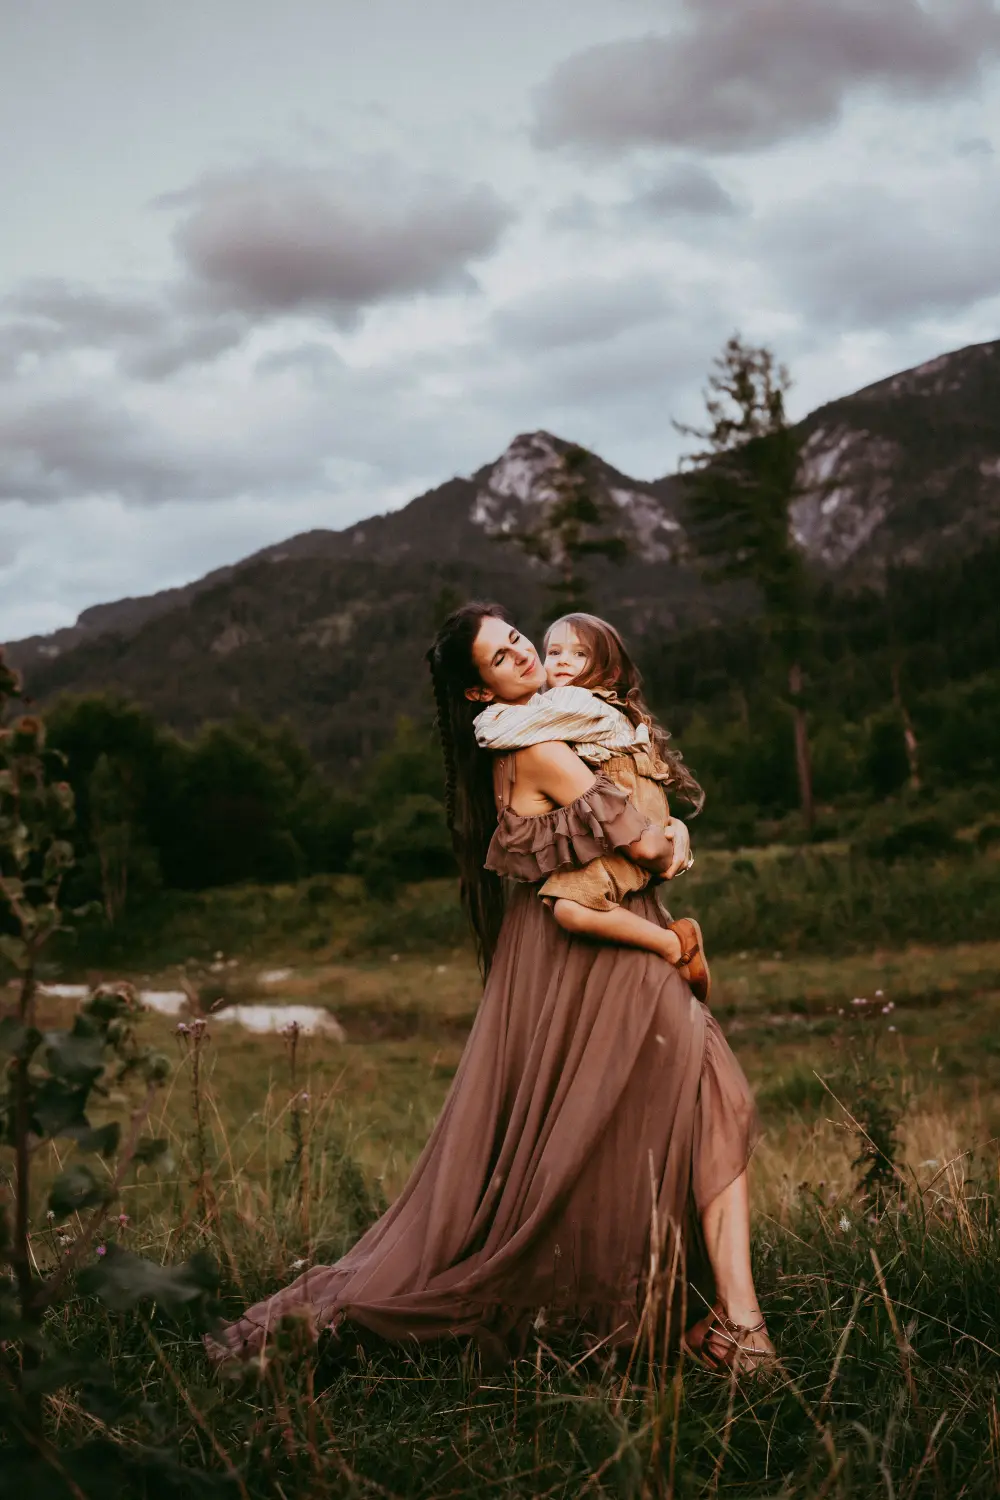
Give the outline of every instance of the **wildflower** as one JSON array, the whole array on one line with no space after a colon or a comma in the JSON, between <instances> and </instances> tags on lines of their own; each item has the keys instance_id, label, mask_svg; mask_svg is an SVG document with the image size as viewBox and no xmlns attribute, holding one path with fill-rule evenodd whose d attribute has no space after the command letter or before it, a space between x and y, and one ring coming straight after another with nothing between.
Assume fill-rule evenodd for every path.
<instances>
[{"instance_id":1,"label":"wildflower","mask_svg":"<svg viewBox=\"0 0 1000 1500\"><path fill-rule=\"evenodd\" d=\"M101 1257L105 1256L107 1252L107 1248L104 1244L97 1246L96 1251L97 1255Z\"/></svg>"},{"instance_id":2,"label":"wildflower","mask_svg":"<svg viewBox=\"0 0 1000 1500\"><path fill-rule=\"evenodd\" d=\"M180 1036L185 1036L190 1034L190 1027L181 1021L176 1028L176 1034Z\"/></svg>"},{"instance_id":3,"label":"wildflower","mask_svg":"<svg viewBox=\"0 0 1000 1500\"><path fill-rule=\"evenodd\" d=\"M857 997L851 1000L852 1005L859 1006L867 1005L868 1001L866 997Z\"/></svg>"},{"instance_id":4,"label":"wildflower","mask_svg":"<svg viewBox=\"0 0 1000 1500\"><path fill-rule=\"evenodd\" d=\"M882 1006L882 1014L887 1014L891 1013L894 1009L894 1003L890 1001L885 1005Z\"/></svg>"},{"instance_id":5,"label":"wildflower","mask_svg":"<svg viewBox=\"0 0 1000 1500\"><path fill-rule=\"evenodd\" d=\"M842 1214L839 1220L839 1227L842 1232L847 1233L851 1228L851 1222L847 1215L842 1213Z\"/></svg>"},{"instance_id":6,"label":"wildflower","mask_svg":"<svg viewBox=\"0 0 1000 1500\"><path fill-rule=\"evenodd\" d=\"M896 1032L898 1028L894 1025L891 1025L886 1029L890 1032Z\"/></svg>"},{"instance_id":7,"label":"wildflower","mask_svg":"<svg viewBox=\"0 0 1000 1500\"><path fill-rule=\"evenodd\" d=\"M129 1222L129 1215L125 1213L121 1213L118 1217L118 1223L121 1228L125 1228Z\"/></svg>"},{"instance_id":8,"label":"wildflower","mask_svg":"<svg viewBox=\"0 0 1000 1500\"><path fill-rule=\"evenodd\" d=\"M883 998L883 991L880 989L876 989L875 994L876 998Z\"/></svg>"},{"instance_id":9,"label":"wildflower","mask_svg":"<svg viewBox=\"0 0 1000 1500\"><path fill-rule=\"evenodd\" d=\"M55 1217L55 1213L51 1209L47 1211L46 1217L49 1222L54 1221Z\"/></svg>"}]
</instances>

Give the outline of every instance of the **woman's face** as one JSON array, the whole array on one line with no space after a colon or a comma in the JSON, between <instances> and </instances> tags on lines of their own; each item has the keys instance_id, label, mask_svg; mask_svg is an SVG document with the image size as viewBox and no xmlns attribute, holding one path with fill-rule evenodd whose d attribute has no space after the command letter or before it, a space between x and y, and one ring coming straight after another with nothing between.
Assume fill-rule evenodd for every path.
<instances>
[{"instance_id":1,"label":"woman's face","mask_svg":"<svg viewBox=\"0 0 1000 1500\"><path fill-rule=\"evenodd\" d=\"M508 703L525 702L546 686L545 670L533 645L513 626L499 618L488 616L483 618L473 646L473 659L483 687L467 689L466 697L487 703L493 701Z\"/></svg>"},{"instance_id":2,"label":"woman's face","mask_svg":"<svg viewBox=\"0 0 1000 1500\"><path fill-rule=\"evenodd\" d=\"M544 665L548 688L572 684L585 670L589 663L589 652L570 624L558 622L551 629L547 638Z\"/></svg>"}]
</instances>

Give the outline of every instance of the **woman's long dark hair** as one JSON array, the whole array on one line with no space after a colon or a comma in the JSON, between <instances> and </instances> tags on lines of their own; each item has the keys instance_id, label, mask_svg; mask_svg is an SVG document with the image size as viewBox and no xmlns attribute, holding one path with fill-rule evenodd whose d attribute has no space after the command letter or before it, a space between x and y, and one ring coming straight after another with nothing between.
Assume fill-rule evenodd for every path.
<instances>
[{"instance_id":1,"label":"woman's long dark hair","mask_svg":"<svg viewBox=\"0 0 1000 1500\"><path fill-rule=\"evenodd\" d=\"M569 625L589 654L588 666L574 681L574 686L614 692L615 703L637 728L641 722L647 726L655 758L670 775L668 785L687 801L696 814L704 806L705 794L678 751L670 745L670 734L653 718L642 693L642 676L631 658L619 632L606 621L588 613L577 612L563 615L549 626L545 634L544 648L559 625Z\"/></svg>"},{"instance_id":2,"label":"woman's long dark hair","mask_svg":"<svg viewBox=\"0 0 1000 1500\"><path fill-rule=\"evenodd\" d=\"M466 689L483 685L473 658L473 647L483 620L491 617L510 622L510 616L500 605L473 601L454 611L441 626L427 655L436 703L436 722L442 745L446 780L445 796L447 821L459 867L462 903L473 928L480 968L485 979L491 965L503 917L503 888L499 876L483 868L488 846L497 823L493 781L493 756L477 747L472 724L483 705L465 697Z\"/></svg>"}]
</instances>

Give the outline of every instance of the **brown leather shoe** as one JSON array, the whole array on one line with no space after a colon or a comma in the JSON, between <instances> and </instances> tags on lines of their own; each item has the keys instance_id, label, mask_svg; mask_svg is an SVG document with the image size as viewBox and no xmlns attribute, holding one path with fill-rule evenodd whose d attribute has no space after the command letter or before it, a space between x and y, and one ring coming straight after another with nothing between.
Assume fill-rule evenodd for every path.
<instances>
[{"instance_id":1,"label":"brown leather shoe","mask_svg":"<svg viewBox=\"0 0 1000 1500\"><path fill-rule=\"evenodd\" d=\"M696 998L703 1003L708 1004L711 991L711 975L705 955L701 927L694 918L683 918L670 924L668 929L675 933L681 945L681 956L675 966L689 984Z\"/></svg>"}]
</instances>

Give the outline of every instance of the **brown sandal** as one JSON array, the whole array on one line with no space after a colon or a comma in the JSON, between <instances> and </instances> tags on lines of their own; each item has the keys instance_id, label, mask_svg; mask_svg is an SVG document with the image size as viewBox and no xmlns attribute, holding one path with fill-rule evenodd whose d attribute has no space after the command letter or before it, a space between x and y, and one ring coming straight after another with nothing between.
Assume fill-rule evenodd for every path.
<instances>
[{"instance_id":1,"label":"brown sandal","mask_svg":"<svg viewBox=\"0 0 1000 1500\"><path fill-rule=\"evenodd\" d=\"M681 955L675 965L689 984L696 998L707 1005L711 991L711 975L705 954L701 928L694 918L683 918L669 925L668 929L676 934L681 946Z\"/></svg>"},{"instance_id":2,"label":"brown sandal","mask_svg":"<svg viewBox=\"0 0 1000 1500\"><path fill-rule=\"evenodd\" d=\"M766 1321L762 1320L754 1326L745 1326L730 1320L718 1303L708 1315L692 1328L682 1339L682 1348L685 1354L702 1368L717 1374L734 1373L754 1377L766 1372L773 1366L776 1357L773 1352L748 1345L745 1341L759 1334L767 1335Z\"/></svg>"}]
</instances>

